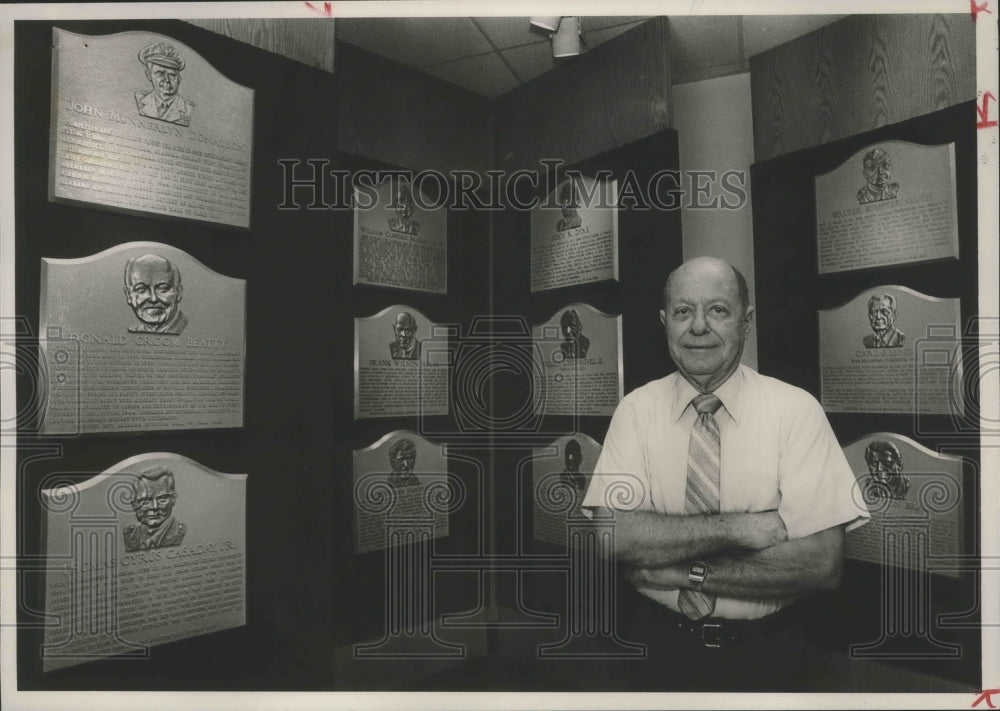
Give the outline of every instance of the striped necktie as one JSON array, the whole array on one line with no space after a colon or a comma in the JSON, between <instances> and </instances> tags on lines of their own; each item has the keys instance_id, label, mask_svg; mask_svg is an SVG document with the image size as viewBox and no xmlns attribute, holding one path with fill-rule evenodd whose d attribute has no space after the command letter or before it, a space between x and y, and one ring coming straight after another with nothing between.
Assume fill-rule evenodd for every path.
<instances>
[{"instance_id":1,"label":"striped necktie","mask_svg":"<svg viewBox=\"0 0 1000 711\"><path fill-rule=\"evenodd\" d=\"M699 414L690 434L685 503L685 514L717 514L720 509L719 487L721 463L721 443L719 430L714 414L722 404L718 397L709 393L696 396L691 402ZM716 597L699 592L685 589L680 591L678 601L680 611L689 618L695 620L706 617L714 611Z\"/></svg>"}]
</instances>

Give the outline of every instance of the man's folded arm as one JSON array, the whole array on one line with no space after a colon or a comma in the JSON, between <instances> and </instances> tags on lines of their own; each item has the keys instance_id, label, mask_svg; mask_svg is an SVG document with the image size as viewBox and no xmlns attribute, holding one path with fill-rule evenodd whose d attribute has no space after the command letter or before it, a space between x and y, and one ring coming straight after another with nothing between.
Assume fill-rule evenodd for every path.
<instances>
[{"instance_id":1,"label":"man's folded arm","mask_svg":"<svg viewBox=\"0 0 1000 711\"><path fill-rule=\"evenodd\" d=\"M648 568L661 568L693 559L733 551L759 550L785 541L787 536L783 522L776 512L707 514L703 515L671 515L642 510L627 511L595 506L594 519L614 520L614 549L606 552L633 566Z\"/></svg>"}]
</instances>

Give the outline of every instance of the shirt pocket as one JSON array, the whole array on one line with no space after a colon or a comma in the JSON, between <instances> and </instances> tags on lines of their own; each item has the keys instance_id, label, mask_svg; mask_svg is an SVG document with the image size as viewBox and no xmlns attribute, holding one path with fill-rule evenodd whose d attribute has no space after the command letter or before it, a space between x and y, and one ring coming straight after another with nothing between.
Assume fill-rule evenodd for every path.
<instances>
[{"instance_id":1,"label":"shirt pocket","mask_svg":"<svg viewBox=\"0 0 1000 711\"><path fill-rule=\"evenodd\" d=\"M722 476L720 484L720 494L721 510L725 512L757 512L777 509L780 501L779 484L779 455L776 433L769 437L766 428L751 426L739 431L738 436L722 437Z\"/></svg>"}]
</instances>

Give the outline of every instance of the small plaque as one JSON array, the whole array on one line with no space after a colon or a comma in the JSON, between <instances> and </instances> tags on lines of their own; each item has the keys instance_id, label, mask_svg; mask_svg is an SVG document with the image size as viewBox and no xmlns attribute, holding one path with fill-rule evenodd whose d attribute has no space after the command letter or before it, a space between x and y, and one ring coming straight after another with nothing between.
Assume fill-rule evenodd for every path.
<instances>
[{"instance_id":1,"label":"small plaque","mask_svg":"<svg viewBox=\"0 0 1000 711\"><path fill-rule=\"evenodd\" d=\"M40 311L42 364L39 385L48 391L42 429L45 434L63 434L241 427L243 422L245 355L245 281L220 275L181 250L160 243L132 241L80 259L42 259Z\"/></svg>"},{"instance_id":2,"label":"small plaque","mask_svg":"<svg viewBox=\"0 0 1000 711\"><path fill-rule=\"evenodd\" d=\"M536 540L567 545L567 523L574 522L585 524L590 520L582 512L580 506L588 488L591 474L602 449L600 444L585 434L577 433L557 439L551 446L534 448L532 461L534 513L534 536Z\"/></svg>"},{"instance_id":3,"label":"small plaque","mask_svg":"<svg viewBox=\"0 0 1000 711\"><path fill-rule=\"evenodd\" d=\"M373 316L355 319L355 418L442 415L448 413L450 358L446 328L429 321L420 311L408 306L397 305L386 308Z\"/></svg>"},{"instance_id":4,"label":"small plaque","mask_svg":"<svg viewBox=\"0 0 1000 711\"><path fill-rule=\"evenodd\" d=\"M246 624L246 474L220 474L184 457L166 452L137 455L82 483L56 486L42 490L46 563L44 610L49 619L45 628L42 655L43 672L106 657L148 657L149 647Z\"/></svg>"},{"instance_id":5,"label":"small plaque","mask_svg":"<svg viewBox=\"0 0 1000 711\"><path fill-rule=\"evenodd\" d=\"M531 211L531 261L530 288L532 292L609 280L618 280L619 274L617 203L617 180L593 180L584 176L575 176L560 184L550 195Z\"/></svg>"},{"instance_id":6,"label":"small plaque","mask_svg":"<svg viewBox=\"0 0 1000 711\"><path fill-rule=\"evenodd\" d=\"M422 191L404 179L387 179L377 186L357 187L354 196L354 284L366 284L433 293L447 293L447 210L443 207L435 207Z\"/></svg>"},{"instance_id":7,"label":"small plaque","mask_svg":"<svg viewBox=\"0 0 1000 711\"><path fill-rule=\"evenodd\" d=\"M959 299L934 298L901 286L880 286L863 292L844 306L819 312L821 401L827 412L846 412L954 414L964 413L962 379L960 313Z\"/></svg>"},{"instance_id":8,"label":"small plaque","mask_svg":"<svg viewBox=\"0 0 1000 711\"><path fill-rule=\"evenodd\" d=\"M876 563L927 570L930 557L957 558L962 550L962 462L961 458L937 454L905 436L889 433L872 433L843 448L845 455L858 480L857 494L862 497L871 515L870 523L853 530L846 535L845 555L850 558ZM942 574L958 579L959 570L941 570Z\"/></svg>"},{"instance_id":9,"label":"small plaque","mask_svg":"<svg viewBox=\"0 0 1000 711\"><path fill-rule=\"evenodd\" d=\"M608 315L587 304L573 303L557 312L549 321L533 328L536 351L540 359L540 373L544 380L535 387L542 395L542 413L549 415L611 415L623 395L623 375L621 355L621 316Z\"/></svg>"},{"instance_id":10,"label":"small plaque","mask_svg":"<svg viewBox=\"0 0 1000 711\"><path fill-rule=\"evenodd\" d=\"M123 211L156 214L250 228L254 91L230 81L192 49L170 37L146 32L126 32L109 35L82 35L54 28L49 188L49 199L93 204Z\"/></svg>"},{"instance_id":11,"label":"small plaque","mask_svg":"<svg viewBox=\"0 0 1000 711\"><path fill-rule=\"evenodd\" d=\"M815 178L818 255L819 274L882 266L958 257L958 244L954 144L923 145L902 141L888 141L869 146L857 152L838 168Z\"/></svg>"},{"instance_id":12,"label":"small plaque","mask_svg":"<svg viewBox=\"0 0 1000 711\"><path fill-rule=\"evenodd\" d=\"M410 431L396 431L385 436L370 446L353 452L353 474L355 501L355 551L361 553L447 536L449 530L449 511L455 497L449 486L447 463L447 446L433 443Z\"/></svg>"}]
</instances>

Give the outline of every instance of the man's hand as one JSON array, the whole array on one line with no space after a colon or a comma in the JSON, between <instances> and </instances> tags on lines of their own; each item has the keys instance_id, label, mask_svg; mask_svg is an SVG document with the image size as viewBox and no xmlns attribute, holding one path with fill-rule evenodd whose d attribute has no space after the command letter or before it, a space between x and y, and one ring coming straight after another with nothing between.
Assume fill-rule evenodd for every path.
<instances>
[{"instance_id":1,"label":"man's hand","mask_svg":"<svg viewBox=\"0 0 1000 711\"><path fill-rule=\"evenodd\" d=\"M749 515L746 520L745 539L745 547L750 550L760 550L788 541L787 531L781 518L776 511L768 511Z\"/></svg>"}]
</instances>

